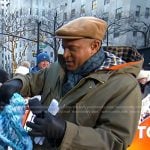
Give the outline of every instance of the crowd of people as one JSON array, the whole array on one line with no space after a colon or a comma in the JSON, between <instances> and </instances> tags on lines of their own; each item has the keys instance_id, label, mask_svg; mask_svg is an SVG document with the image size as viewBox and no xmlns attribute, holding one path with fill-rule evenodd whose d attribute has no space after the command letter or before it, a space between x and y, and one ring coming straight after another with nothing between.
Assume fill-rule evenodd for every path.
<instances>
[{"instance_id":1,"label":"crowd of people","mask_svg":"<svg viewBox=\"0 0 150 150\"><path fill-rule=\"evenodd\" d=\"M50 59L46 53L42 53L37 56L37 66L29 71L29 69L22 77L21 73L16 70L16 75L10 80L7 79L1 86L0 91L0 104L4 107L10 102L8 101L16 91L25 97L32 97L36 95L41 95L41 101L36 103L35 104L36 117L34 118L34 122L28 122L25 124L33 130L27 132L33 139L33 149L40 150L58 149L65 150L69 149L74 150L79 150L83 149L88 150L94 149L95 150L125 150L131 144L139 122L142 98L139 83L138 85L139 78L137 78L143 63L143 58L134 48L120 49L116 48L111 51L104 51L102 45L107 29L107 24L104 20L94 17L81 17L71 21L59 28L56 32L56 38L62 39L62 46L64 50L63 55L58 55L58 62L50 64ZM48 112L47 109L53 99L57 100L59 104L59 111L55 116ZM41 145L37 144L34 140L36 136L45 138L43 143ZM139 82L142 90L142 95L145 91L143 88L143 82ZM34 107L29 105L29 108Z\"/></svg>"},{"instance_id":2,"label":"crowd of people","mask_svg":"<svg viewBox=\"0 0 150 150\"><path fill-rule=\"evenodd\" d=\"M42 69L48 68L50 65L51 64L49 54L48 56L47 52L42 52L38 54L36 58L37 58L36 61L37 64L35 64L37 65L31 68L31 65L29 61L22 61L16 69L15 71L15 75L19 74L26 75L28 73L32 72L36 72Z\"/></svg>"}]
</instances>

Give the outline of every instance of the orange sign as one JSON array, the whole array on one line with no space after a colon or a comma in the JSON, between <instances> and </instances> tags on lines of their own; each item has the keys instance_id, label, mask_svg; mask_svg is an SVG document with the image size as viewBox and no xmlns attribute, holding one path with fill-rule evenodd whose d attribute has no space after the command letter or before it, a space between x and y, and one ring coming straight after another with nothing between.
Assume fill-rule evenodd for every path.
<instances>
[{"instance_id":1,"label":"orange sign","mask_svg":"<svg viewBox=\"0 0 150 150\"><path fill-rule=\"evenodd\" d=\"M149 149L150 141L150 117L146 118L143 122L140 123L142 124L139 124L137 131L132 144L131 145L128 149L129 150L147 150Z\"/></svg>"}]
</instances>

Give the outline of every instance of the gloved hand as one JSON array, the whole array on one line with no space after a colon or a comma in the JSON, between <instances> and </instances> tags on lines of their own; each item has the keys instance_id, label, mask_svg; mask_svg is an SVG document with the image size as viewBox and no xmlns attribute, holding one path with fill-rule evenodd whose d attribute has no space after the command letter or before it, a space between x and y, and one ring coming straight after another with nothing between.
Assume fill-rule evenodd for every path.
<instances>
[{"instance_id":1,"label":"gloved hand","mask_svg":"<svg viewBox=\"0 0 150 150\"><path fill-rule=\"evenodd\" d=\"M18 93L19 93L22 87L22 82L21 80L17 80L13 79L15 80L11 80L4 83L0 88L0 106L1 108L5 106L7 104L9 104L9 99L12 97L13 93L17 92Z\"/></svg>"},{"instance_id":2,"label":"gloved hand","mask_svg":"<svg viewBox=\"0 0 150 150\"><path fill-rule=\"evenodd\" d=\"M66 127L66 121L57 116L53 116L51 113L47 112L45 112L43 118L37 117L35 117L34 122L35 123L29 122L27 122L26 125L31 128L33 129L29 132L29 134L30 136L37 137L41 136L42 137L44 136L45 137L49 140L48 141L52 147L58 147L61 143L65 133Z\"/></svg>"}]
</instances>

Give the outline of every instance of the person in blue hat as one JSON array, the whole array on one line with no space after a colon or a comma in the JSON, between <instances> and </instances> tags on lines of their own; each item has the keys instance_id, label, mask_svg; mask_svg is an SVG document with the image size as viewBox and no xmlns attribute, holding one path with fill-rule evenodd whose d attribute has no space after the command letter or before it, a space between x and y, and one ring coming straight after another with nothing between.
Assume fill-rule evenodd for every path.
<instances>
[{"instance_id":1,"label":"person in blue hat","mask_svg":"<svg viewBox=\"0 0 150 150\"><path fill-rule=\"evenodd\" d=\"M42 69L44 69L50 66L50 59L49 55L45 52L41 52L43 53L39 53L37 56L37 65L36 66L32 68L31 72L36 72Z\"/></svg>"}]
</instances>

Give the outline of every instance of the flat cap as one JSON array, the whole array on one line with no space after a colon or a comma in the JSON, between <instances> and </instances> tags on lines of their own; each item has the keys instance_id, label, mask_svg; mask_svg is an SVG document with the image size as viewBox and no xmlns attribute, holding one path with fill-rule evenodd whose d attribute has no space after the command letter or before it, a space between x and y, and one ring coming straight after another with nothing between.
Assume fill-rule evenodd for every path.
<instances>
[{"instance_id":1,"label":"flat cap","mask_svg":"<svg viewBox=\"0 0 150 150\"><path fill-rule=\"evenodd\" d=\"M87 17L81 17L73 20L64 25L57 30L56 31L56 36L57 38L66 39L74 39L89 38L94 39L103 40L105 34L107 29L107 24L104 20L94 17L90 16L90 17L85 16Z\"/></svg>"}]
</instances>

